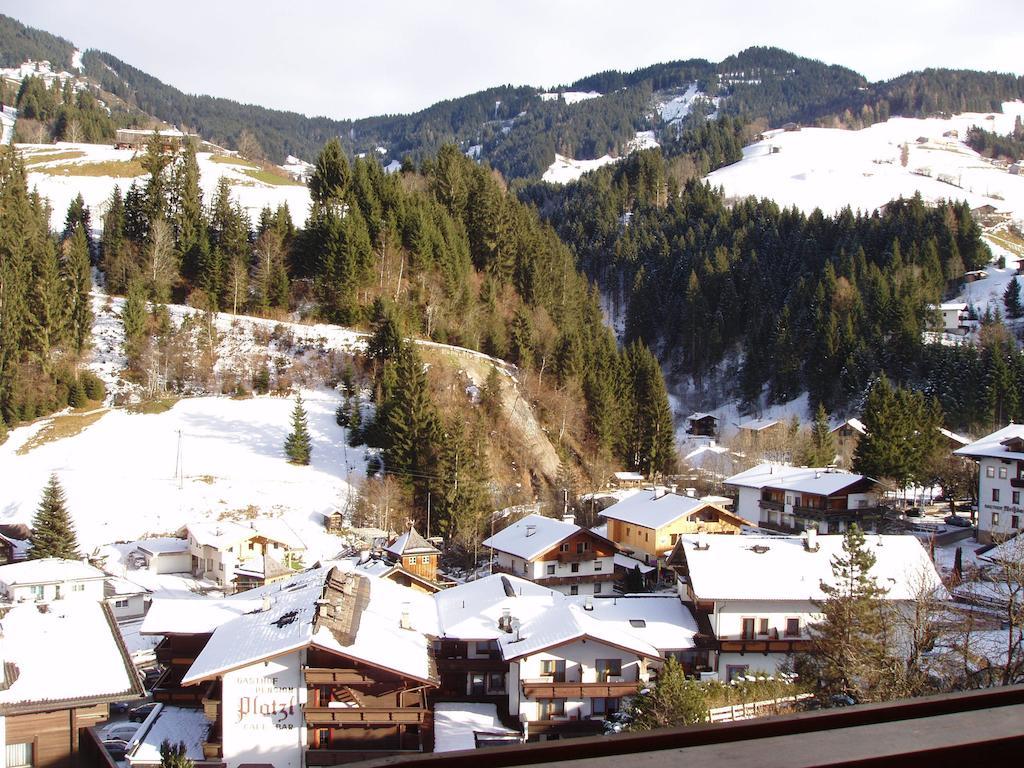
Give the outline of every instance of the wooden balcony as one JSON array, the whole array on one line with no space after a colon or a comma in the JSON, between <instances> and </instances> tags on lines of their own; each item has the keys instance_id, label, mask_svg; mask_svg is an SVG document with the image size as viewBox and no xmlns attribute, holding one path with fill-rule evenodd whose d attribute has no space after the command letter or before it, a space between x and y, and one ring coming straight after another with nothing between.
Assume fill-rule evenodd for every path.
<instances>
[{"instance_id":1,"label":"wooden balcony","mask_svg":"<svg viewBox=\"0 0 1024 768\"><path fill-rule=\"evenodd\" d=\"M449 671L454 672L507 672L509 668L509 663L499 658L436 658L436 664L439 672Z\"/></svg>"},{"instance_id":2,"label":"wooden balcony","mask_svg":"<svg viewBox=\"0 0 1024 768\"><path fill-rule=\"evenodd\" d=\"M558 552L557 557L559 563L564 564L585 562L597 559L598 555L594 550L589 549L583 552Z\"/></svg>"},{"instance_id":3,"label":"wooden balcony","mask_svg":"<svg viewBox=\"0 0 1024 768\"><path fill-rule=\"evenodd\" d=\"M1014 478L1010 480L1011 487L1015 488L1020 489L1024 488L1024 477L1019 478Z\"/></svg>"},{"instance_id":4,"label":"wooden balcony","mask_svg":"<svg viewBox=\"0 0 1024 768\"><path fill-rule=\"evenodd\" d=\"M429 720L429 710L422 708L376 707L308 707L304 708L306 724L311 726L339 724L383 725L388 724L421 724Z\"/></svg>"},{"instance_id":5,"label":"wooden balcony","mask_svg":"<svg viewBox=\"0 0 1024 768\"><path fill-rule=\"evenodd\" d=\"M191 666L204 646L205 642L189 642L178 638L172 639L165 637L154 647L154 653L157 661L161 664L167 666L173 664L185 666Z\"/></svg>"},{"instance_id":6,"label":"wooden balcony","mask_svg":"<svg viewBox=\"0 0 1024 768\"><path fill-rule=\"evenodd\" d=\"M806 652L811 650L811 640L804 638L794 638L772 639L763 637L752 639L719 639L719 651L723 653L732 652L743 654L748 653L785 653Z\"/></svg>"},{"instance_id":7,"label":"wooden balcony","mask_svg":"<svg viewBox=\"0 0 1024 768\"><path fill-rule=\"evenodd\" d=\"M521 684L524 696L531 698L560 698L577 699L593 697L611 698L636 694L639 683L635 681L623 682L553 682L545 680L524 680Z\"/></svg>"},{"instance_id":8,"label":"wooden balcony","mask_svg":"<svg viewBox=\"0 0 1024 768\"><path fill-rule=\"evenodd\" d=\"M768 499L761 499L759 502L760 508L773 511L783 511L784 507L784 503Z\"/></svg>"},{"instance_id":9,"label":"wooden balcony","mask_svg":"<svg viewBox=\"0 0 1024 768\"><path fill-rule=\"evenodd\" d=\"M614 571L609 572L604 572L581 574L574 574L567 576L544 576L538 577L535 581L544 586L572 585L575 584L597 582L614 582L616 578Z\"/></svg>"},{"instance_id":10,"label":"wooden balcony","mask_svg":"<svg viewBox=\"0 0 1024 768\"><path fill-rule=\"evenodd\" d=\"M310 667L305 669L305 677L307 685L329 684L347 685L358 684L375 684L378 679L352 669L318 668Z\"/></svg>"}]
</instances>

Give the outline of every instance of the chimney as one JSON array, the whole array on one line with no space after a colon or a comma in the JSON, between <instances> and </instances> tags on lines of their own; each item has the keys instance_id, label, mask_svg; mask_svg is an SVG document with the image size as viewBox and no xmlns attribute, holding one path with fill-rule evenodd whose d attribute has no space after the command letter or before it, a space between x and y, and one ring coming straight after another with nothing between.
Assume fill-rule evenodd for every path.
<instances>
[{"instance_id":1,"label":"chimney","mask_svg":"<svg viewBox=\"0 0 1024 768\"><path fill-rule=\"evenodd\" d=\"M664 488L656 485L654 488L654 494L653 498L656 500L661 498L665 492Z\"/></svg>"},{"instance_id":2,"label":"chimney","mask_svg":"<svg viewBox=\"0 0 1024 768\"><path fill-rule=\"evenodd\" d=\"M358 562L361 564L364 564L369 561L370 557L370 551L367 549L362 549L359 554L359 558Z\"/></svg>"},{"instance_id":3,"label":"chimney","mask_svg":"<svg viewBox=\"0 0 1024 768\"><path fill-rule=\"evenodd\" d=\"M697 541L696 548L699 550L705 550L709 549L709 544L707 538L706 531L700 529L697 534Z\"/></svg>"},{"instance_id":4,"label":"chimney","mask_svg":"<svg viewBox=\"0 0 1024 768\"><path fill-rule=\"evenodd\" d=\"M697 489L692 487L685 488L685 495L691 498L695 498L696 496Z\"/></svg>"},{"instance_id":5,"label":"chimney","mask_svg":"<svg viewBox=\"0 0 1024 768\"><path fill-rule=\"evenodd\" d=\"M502 607L502 614L498 622L498 628L506 633L510 633L512 629L511 625L512 625L511 611L509 607Z\"/></svg>"},{"instance_id":6,"label":"chimney","mask_svg":"<svg viewBox=\"0 0 1024 768\"><path fill-rule=\"evenodd\" d=\"M262 600L261 610L264 612L270 611L272 606L272 599L268 596L264 596Z\"/></svg>"},{"instance_id":7,"label":"chimney","mask_svg":"<svg viewBox=\"0 0 1024 768\"><path fill-rule=\"evenodd\" d=\"M671 494L676 494L678 489L678 485L676 484L672 484L669 486Z\"/></svg>"},{"instance_id":8,"label":"chimney","mask_svg":"<svg viewBox=\"0 0 1024 768\"><path fill-rule=\"evenodd\" d=\"M570 513L562 515L562 522L567 523L573 525L575 524L575 515Z\"/></svg>"},{"instance_id":9,"label":"chimney","mask_svg":"<svg viewBox=\"0 0 1024 768\"><path fill-rule=\"evenodd\" d=\"M400 619L400 629L413 630L409 612L409 603L402 603L402 607Z\"/></svg>"},{"instance_id":10,"label":"chimney","mask_svg":"<svg viewBox=\"0 0 1024 768\"><path fill-rule=\"evenodd\" d=\"M816 540L817 533L817 529L812 526L806 530L805 549L810 552L817 552L819 545Z\"/></svg>"},{"instance_id":11,"label":"chimney","mask_svg":"<svg viewBox=\"0 0 1024 768\"><path fill-rule=\"evenodd\" d=\"M526 537L529 537L535 534L536 530L536 525L528 524L526 527Z\"/></svg>"},{"instance_id":12,"label":"chimney","mask_svg":"<svg viewBox=\"0 0 1024 768\"><path fill-rule=\"evenodd\" d=\"M584 606L584 611L593 611L594 607L593 600L591 596L587 596L585 599Z\"/></svg>"},{"instance_id":13,"label":"chimney","mask_svg":"<svg viewBox=\"0 0 1024 768\"><path fill-rule=\"evenodd\" d=\"M815 479L819 479L821 476L821 472L816 470L815 473Z\"/></svg>"}]
</instances>

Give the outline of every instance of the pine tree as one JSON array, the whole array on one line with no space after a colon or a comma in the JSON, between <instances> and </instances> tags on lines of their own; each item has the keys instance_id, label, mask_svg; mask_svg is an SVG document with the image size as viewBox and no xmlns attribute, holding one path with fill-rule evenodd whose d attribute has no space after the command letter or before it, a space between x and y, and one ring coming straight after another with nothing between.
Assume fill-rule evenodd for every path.
<instances>
[{"instance_id":1,"label":"pine tree","mask_svg":"<svg viewBox=\"0 0 1024 768\"><path fill-rule=\"evenodd\" d=\"M831 465L835 461L836 451L836 442L828 423L828 416L823 404L819 404L811 430L808 442L802 457L802 464L813 467L819 467Z\"/></svg>"},{"instance_id":2,"label":"pine tree","mask_svg":"<svg viewBox=\"0 0 1024 768\"><path fill-rule=\"evenodd\" d=\"M129 284L126 299L121 312L121 318L124 330L125 340L125 353L130 365L135 365L140 359L144 345L147 320L147 312L146 289L140 280L134 280Z\"/></svg>"},{"instance_id":3,"label":"pine tree","mask_svg":"<svg viewBox=\"0 0 1024 768\"><path fill-rule=\"evenodd\" d=\"M301 465L306 465L310 464L312 449L311 438L308 430L307 415L303 405L301 393L296 396L295 405L292 414L292 430L286 439L284 446L286 455L291 463Z\"/></svg>"},{"instance_id":4,"label":"pine tree","mask_svg":"<svg viewBox=\"0 0 1024 768\"><path fill-rule=\"evenodd\" d=\"M93 318L90 293L92 288L92 281L88 243L83 226L78 225L69 239L65 241L61 271L65 289L65 303L68 308L68 319L69 339L77 353L84 352L91 336Z\"/></svg>"},{"instance_id":5,"label":"pine tree","mask_svg":"<svg viewBox=\"0 0 1024 768\"><path fill-rule=\"evenodd\" d=\"M55 473L50 476L49 481L43 492L42 498L32 524L32 537L28 555L29 560L51 557L70 559L80 559L75 529L67 509L64 493Z\"/></svg>"},{"instance_id":6,"label":"pine tree","mask_svg":"<svg viewBox=\"0 0 1024 768\"><path fill-rule=\"evenodd\" d=\"M1024 304L1022 304L1021 291L1019 280L1015 276L1007 285L1006 289L1003 295L1003 301L1008 318L1015 319L1020 318L1024 313Z\"/></svg>"},{"instance_id":7,"label":"pine tree","mask_svg":"<svg viewBox=\"0 0 1024 768\"><path fill-rule=\"evenodd\" d=\"M886 659L884 609L885 590L877 584L870 572L876 561L874 553L868 548L864 533L853 523L844 536L842 551L831 559L833 579L819 583L826 600L815 602L822 619L811 626L812 654L808 660L826 691L850 695L859 701L868 701L880 696L883 677L888 666Z\"/></svg>"},{"instance_id":8,"label":"pine tree","mask_svg":"<svg viewBox=\"0 0 1024 768\"><path fill-rule=\"evenodd\" d=\"M631 698L627 710L630 721L629 730L639 732L661 728L687 726L707 722L709 714L700 683L687 679L683 667L670 655L659 672L656 682L652 685L647 686L647 691L638 693Z\"/></svg>"},{"instance_id":9,"label":"pine tree","mask_svg":"<svg viewBox=\"0 0 1024 768\"><path fill-rule=\"evenodd\" d=\"M161 759L160 768L194 768L194 763L191 759L187 757L187 749L185 743L180 741L176 744L172 744L169 739L164 739L160 745L159 752Z\"/></svg>"}]
</instances>

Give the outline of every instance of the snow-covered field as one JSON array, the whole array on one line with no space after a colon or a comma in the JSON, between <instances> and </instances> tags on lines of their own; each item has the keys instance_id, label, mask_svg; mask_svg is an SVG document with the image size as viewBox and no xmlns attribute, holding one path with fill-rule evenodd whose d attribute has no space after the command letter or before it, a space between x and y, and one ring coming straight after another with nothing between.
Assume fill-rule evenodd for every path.
<instances>
[{"instance_id":1,"label":"snow-covered field","mask_svg":"<svg viewBox=\"0 0 1024 768\"><path fill-rule=\"evenodd\" d=\"M1024 215L1024 177L1012 175L981 157L962 142L969 128L976 125L1004 134L1011 133L1016 115L1024 115L1024 102L1006 102L1001 113L966 113L946 119L894 118L858 131L807 127L795 132L769 131L762 140L745 148L742 161L714 172L707 177L713 185L722 187L728 197L769 197L784 206L795 206L808 212L817 207L829 214L849 205L855 210L871 211L899 196L908 197L919 191L925 200L966 199L972 207L989 204L1018 218ZM905 167L900 163L901 146L908 145L908 161ZM955 130L960 138L943 135Z\"/></svg>"},{"instance_id":2,"label":"snow-covered field","mask_svg":"<svg viewBox=\"0 0 1024 768\"><path fill-rule=\"evenodd\" d=\"M54 175L39 172L40 168L128 161L137 155L133 150L117 149L110 145L59 143L55 144L15 145L27 162L56 153L83 152L81 157L48 160L29 167L28 184L49 200L52 206L51 227L59 231L63 229L66 212L72 200L80 193L92 212L94 226L99 227L99 219L115 186L125 192L135 179L142 183L146 177L126 178L72 174ZM309 195L307 187L287 184L269 184L244 173L244 166L212 161L212 153L197 153L201 177L200 184L207 204L211 201L221 177L226 177L231 185L232 195L255 222L264 206L275 208L282 203L287 203L294 221L301 223L308 217Z\"/></svg>"},{"instance_id":3,"label":"snow-covered field","mask_svg":"<svg viewBox=\"0 0 1024 768\"><path fill-rule=\"evenodd\" d=\"M290 428L291 398L265 396L239 400L222 397L200 397L181 400L165 413L145 415L112 409L77 435L45 443L20 456L17 450L49 420L12 430L8 440L0 448L0 477L4 477L0 521L30 523L50 472L56 472L63 486L82 548L87 552L103 544L174 532L191 520L238 517L254 507L262 515L283 516L315 557L336 555L342 540L325 532L319 513L331 511L344 502L349 490L346 467L351 467L352 478L363 470L362 451L348 448L333 416L341 396L332 390L303 390L313 444L312 464L298 467L286 461L282 447Z\"/></svg>"},{"instance_id":4,"label":"snow-covered field","mask_svg":"<svg viewBox=\"0 0 1024 768\"><path fill-rule=\"evenodd\" d=\"M579 160L563 156L556 153L554 162L550 165L542 176L542 180L549 183L565 184L577 181L583 174L616 162L622 159L607 155L591 160ZM626 150L627 155L633 152L660 146L655 137L654 131L639 131L628 144Z\"/></svg>"},{"instance_id":5,"label":"snow-covered field","mask_svg":"<svg viewBox=\"0 0 1024 768\"><path fill-rule=\"evenodd\" d=\"M717 97L709 97L698 89L697 83L691 83L684 93L657 103L657 109L663 121L670 124L681 121L690 113L695 103L700 100L709 101L717 106L719 101Z\"/></svg>"},{"instance_id":6,"label":"snow-covered field","mask_svg":"<svg viewBox=\"0 0 1024 768\"><path fill-rule=\"evenodd\" d=\"M1003 295L1009 282L1017 278L1024 290L1024 277L1016 277L1020 257L1016 254L999 244L990 236L983 237L993 253L993 261L984 268L987 277L965 284L961 292L953 301L965 303L973 307L981 315L987 310L1004 312ZM1006 267L1000 268L997 264L998 257L1003 257Z\"/></svg>"},{"instance_id":7,"label":"snow-covered field","mask_svg":"<svg viewBox=\"0 0 1024 768\"><path fill-rule=\"evenodd\" d=\"M594 91L581 92L568 91L566 92L548 92L540 94L540 98L544 101L553 101L561 98L568 106L592 99L602 97L601 93Z\"/></svg>"}]
</instances>

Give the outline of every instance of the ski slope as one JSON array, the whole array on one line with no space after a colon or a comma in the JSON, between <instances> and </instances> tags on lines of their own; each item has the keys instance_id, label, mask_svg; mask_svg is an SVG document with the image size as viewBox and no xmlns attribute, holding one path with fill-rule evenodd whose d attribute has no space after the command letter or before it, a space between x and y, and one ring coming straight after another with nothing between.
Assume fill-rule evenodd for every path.
<instances>
[{"instance_id":1,"label":"ski slope","mask_svg":"<svg viewBox=\"0 0 1024 768\"><path fill-rule=\"evenodd\" d=\"M143 184L147 176L123 177L86 175L91 164L128 162L138 155L132 150L117 149L110 145L60 143L54 144L16 145L17 150L29 165L28 186L50 201L51 208L51 229L63 231L65 216L71 202L80 192L92 214L93 226L98 229L101 225L100 219L115 186L119 186L123 194L134 181ZM206 205L212 201L220 178L225 177L231 186L231 195L255 222L264 206L274 208L283 203L288 204L294 222L301 223L307 219L310 201L308 190L305 186L266 183L245 173L245 166L213 161L211 152L196 153L201 176L200 183ZM67 170L67 174L57 175L41 172L45 168ZM81 173L76 173L67 166L83 166ZM77 157L59 157L71 153L83 153ZM299 168L293 163L293 171Z\"/></svg>"},{"instance_id":2,"label":"ski slope","mask_svg":"<svg viewBox=\"0 0 1024 768\"><path fill-rule=\"evenodd\" d=\"M706 178L712 185L722 187L727 197L769 197L783 206L794 206L808 213L815 208L832 214L848 205L855 210L872 211L898 196L909 197L919 192L925 200L964 199L973 207L989 204L1018 218L1024 216L1024 179L984 159L962 142L969 128L975 125L1004 134L1012 132L1015 116L1024 114L1024 102L1006 102L1001 113L966 113L946 119L894 118L858 131L807 127L793 132L777 130L764 133L764 139L745 148L742 161L713 172ZM901 147L908 146L908 161L905 167L901 164Z\"/></svg>"}]
</instances>

